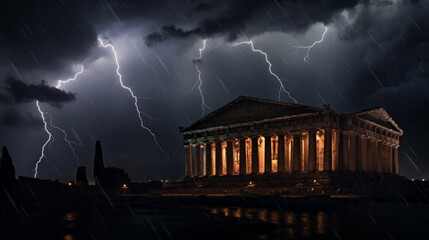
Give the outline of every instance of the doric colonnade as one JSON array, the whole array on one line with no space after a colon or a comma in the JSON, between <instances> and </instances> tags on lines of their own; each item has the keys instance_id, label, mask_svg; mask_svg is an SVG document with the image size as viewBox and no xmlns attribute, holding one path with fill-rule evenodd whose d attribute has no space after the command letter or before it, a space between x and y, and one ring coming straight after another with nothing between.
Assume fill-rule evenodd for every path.
<instances>
[{"instance_id":1,"label":"doric colonnade","mask_svg":"<svg viewBox=\"0 0 429 240\"><path fill-rule=\"evenodd\" d=\"M186 144L186 176L193 176L236 175L241 174L283 172L302 172L348 170L354 171L359 170L383 173L398 173L398 149L399 145L394 143L377 138L356 133L355 131L342 131L338 129L322 129L297 132L264 135L256 135L248 137L227 139L221 138L215 140Z\"/></svg>"},{"instance_id":2,"label":"doric colonnade","mask_svg":"<svg viewBox=\"0 0 429 240\"><path fill-rule=\"evenodd\" d=\"M184 137L185 155L185 176L213 176L218 175L259 174L277 172L302 172L347 170L354 171L365 171L383 173L398 173L398 156L399 138L403 133L382 108L369 110L354 114L344 114L334 111L327 106L319 109L313 108L307 111L304 106L297 106L306 110L301 113L271 117L260 120L251 120L253 115L240 118L240 114L229 116L241 109L225 113L219 110L189 126L180 130ZM241 102L240 98L234 102ZM228 120L228 124L221 124ZM261 100L252 100L257 102Z\"/></svg>"}]
</instances>

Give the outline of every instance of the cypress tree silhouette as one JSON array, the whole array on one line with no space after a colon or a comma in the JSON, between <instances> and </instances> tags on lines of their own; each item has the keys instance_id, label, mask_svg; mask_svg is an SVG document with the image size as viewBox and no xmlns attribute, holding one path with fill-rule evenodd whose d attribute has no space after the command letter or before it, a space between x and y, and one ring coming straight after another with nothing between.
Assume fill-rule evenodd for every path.
<instances>
[{"instance_id":1,"label":"cypress tree silhouette","mask_svg":"<svg viewBox=\"0 0 429 240\"><path fill-rule=\"evenodd\" d=\"M95 154L94 161L94 169L93 174L96 181L97 182L98 182L100 177L102 174L104 170L103 154L102 153L101 143L98 139L96 142Z\"/></svg>"},{"instance_id":2,"label":"cypress tree silhouette","mask_svg":"<svg viewBox=\"0 0 429 240\"><path fill-rule=\"evenodd\" d=\"M3 182L14 182L16 181L15 174L15 169L12 160L6 147L7 146L3 146L1 159L0 166L0 181Z\"/></svg>"},{"instance_id":3,"label":"cypress tree silhouette","mask_svg":"<svg viewBox=\"0 0 429 240\"><path fill-rule=\"evenodd\" d=\"M88 184L86 168L87 167L81 166L79 168L78 166L76 177L76 184L79 186L87 186Z\"/></svg>"}]
</instances>

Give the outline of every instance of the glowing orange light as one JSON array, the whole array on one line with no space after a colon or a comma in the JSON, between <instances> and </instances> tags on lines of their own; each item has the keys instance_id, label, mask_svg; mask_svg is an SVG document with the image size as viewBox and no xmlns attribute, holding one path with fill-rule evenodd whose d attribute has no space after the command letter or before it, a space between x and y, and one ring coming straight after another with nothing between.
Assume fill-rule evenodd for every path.
<instances>
[{"instance_id":1,"label":"glowing orange light","mask_svg":"<svg viewBox=\"0 0 429 240\"><path fill-rule=\"evenodd\" d=\"M72 186L72 183L70 182L68 182L68 186Z\"/></svg>"}]
</instances>

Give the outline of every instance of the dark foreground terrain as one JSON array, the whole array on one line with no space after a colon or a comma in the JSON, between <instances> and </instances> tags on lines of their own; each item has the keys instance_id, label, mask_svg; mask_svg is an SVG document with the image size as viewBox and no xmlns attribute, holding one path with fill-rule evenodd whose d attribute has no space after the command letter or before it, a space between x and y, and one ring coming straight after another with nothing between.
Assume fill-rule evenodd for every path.
<instances>
[{"instance_id":1,"label":"dark foreground terrain","mask_svg":"<svg viewBox=\"0 0 429 240\"><path fill-rule=\"evenodd\" d=\"M54 184L49 187L38 188L34 186L2 187L0 195L0 239L429 239L429 205L427 201L400 196L376 198L332 198L328 196L319 196L295 198L276 196L259 197L255 196L198 197L170 197L135 195L108 195L96 188L80 190Z\"/></svg>"}]
</instances>

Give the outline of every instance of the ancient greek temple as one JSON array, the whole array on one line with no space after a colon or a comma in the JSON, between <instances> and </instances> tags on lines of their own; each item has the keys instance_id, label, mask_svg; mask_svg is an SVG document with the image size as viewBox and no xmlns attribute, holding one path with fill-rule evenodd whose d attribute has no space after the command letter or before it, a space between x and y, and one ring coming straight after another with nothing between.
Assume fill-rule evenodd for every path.
<instances>
[{"instance_id":1,"label":"ancient greek temple","mask_svg":"<svg viewBox=\"0 0 429 240\"><path fill-rule=\"evenodd\" d=\"M212 176L285 172L346 171L364 171L382 173L398 173L398 157L399 137L404 133L383 108L376 108L349 114L338 112L326 105L320 108L249 97L240 97L235 100L186 127L181 127L180 131L184 136L185 158L185 176Z\"/></svg>"}]
</instances>

